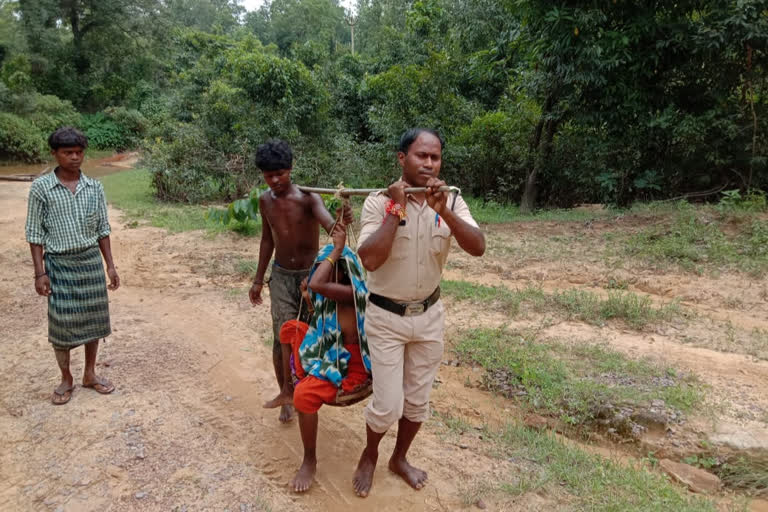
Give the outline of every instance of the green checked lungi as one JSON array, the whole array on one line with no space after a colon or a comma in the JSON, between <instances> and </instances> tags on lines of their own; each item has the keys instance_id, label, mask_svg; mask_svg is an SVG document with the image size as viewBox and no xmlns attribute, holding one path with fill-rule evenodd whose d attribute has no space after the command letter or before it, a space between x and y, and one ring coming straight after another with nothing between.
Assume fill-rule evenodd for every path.
<instances>
[{"instance_id":1,"label":"green checked lungi","mask_svg":"<svg viewBox=\"0 0 768 512\"><path fill-rule=\"evenodd\" d=\"M46 271L51 283L51 294L48 298L48 315L49 341L58 349L70 349L97 339L104 338L111 333L105 273L99 248L95 246L78 252L59 254L44 253Z\"/></svg>"}]
</instances>

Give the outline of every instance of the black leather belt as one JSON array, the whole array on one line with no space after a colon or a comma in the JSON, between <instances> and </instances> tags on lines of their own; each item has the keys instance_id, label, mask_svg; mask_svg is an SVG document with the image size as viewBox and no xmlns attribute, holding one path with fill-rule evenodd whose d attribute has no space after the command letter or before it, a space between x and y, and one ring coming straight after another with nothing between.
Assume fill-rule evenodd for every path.
<instances>
[{"instance_id":1,"label":"black leather belt","mask_svg":"<svg viewBox=\"0 0 768 512\"><path fill-rule=\"evenodd\" d=\"M440 297L440 287L437 287L433 293L424 301L407 303L397 302L386 297L373 293L368 294L370 302L381 308L401 316L414 316L422 314L438 301Z\"/></svg>"}]
</instances>

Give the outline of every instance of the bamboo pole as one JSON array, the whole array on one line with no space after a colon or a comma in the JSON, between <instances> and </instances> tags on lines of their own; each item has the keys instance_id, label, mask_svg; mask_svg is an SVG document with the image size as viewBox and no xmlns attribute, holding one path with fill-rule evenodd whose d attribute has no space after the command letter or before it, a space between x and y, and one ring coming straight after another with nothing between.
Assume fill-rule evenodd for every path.
<instances>
[{"instance_id":1,"label":"bamboo pole","mask_svg":"<svg viewBox=\"0 0 768 512\"><path fill-rule=\"evenodd\" d=\"M334 195L338 194L342 197L348 197L353 195L364 196L374 193L387 190L386 188L378 189L369 189L335 188L321 188L298 186L301 191L309 193L313 193L329 195ZM406 194L421 193L426 191L428 187L409 187L404 189ZM442 192L456 192L460 195L461 191L458 187L450 186L441 186L438 190Z\"/></svg>"},{"instance_id":2,"label":"bamboo pole","mask_svg":"<svg viewBox=\"0 0 768 512\"><path fill-rule=\"evenodd\" d=\"M34 180L36 176L28 175L9 175L7 176L0 176L0 181L4 181L25 182L30 182Z\"/></svg>"}]
</instances>

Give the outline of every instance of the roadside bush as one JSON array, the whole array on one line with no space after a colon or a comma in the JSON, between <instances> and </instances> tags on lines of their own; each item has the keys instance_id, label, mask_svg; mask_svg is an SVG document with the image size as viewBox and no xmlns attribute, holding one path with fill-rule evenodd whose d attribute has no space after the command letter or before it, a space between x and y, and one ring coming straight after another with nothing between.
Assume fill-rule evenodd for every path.
<instances>
[{"instance_id":1,"label":"roadside bush","mask_svg":"<svg viewBox=\"0 0 768 512\"><path fill-rule=\"evenodd\" d=\"M751 213L762 212L768 209L768 202L766 199L766 194L760 190L750 190L747 194L743 194L737 189L725 191L717 206L720 211L724 213L739 212L749 212Z\"/></svg>"},{"instance_id":2,"label":"roadside bush","mask_svg":"<svg viewBox=\"0 0 768 512\"><path fill-rule=\"evenodd\" d=\"M138 147L147 132L149 123L145 116L139 111L122 107L109 107L103 112L119 127L123 139L120 146L115 149L132 149Z\"/></svg>"},{"instance_id":3,"label":"roadside bush","mask_svg":"<svg viewBox=\"0 0 768 512\"><path fill-rule=\"evenodd\" d=\"M120 151L138 147L148 130L149 122L140 112L122 107L108 107L105 111L92 114L83 114L79 124L89 138L90 145L97 149L114 149Z\"/></svg>"},{"instance_id":4,"label":"roadside bush","mask_svg":"<svg viewBox=\"0 0 768 512\"><path fill-rule=\"evenodd\" d=\"M21 71L17 71L8 77L7 84L8 86L13 92L21 94L33 92L35 88L29 75Z\"/></svg>"},{"instance_id":5,"label":"roadside bush","mask_svg":"<svg viewBox=\"0 0 768 512\"><path fill-rule=\"evenodd\" d=\"M11 77L18 74L26 75L28 77L31 75L32 71L28 56L20 54L5 59L0 68L0 80L10 87L8 88L15 89L11 84L19 79L12 79Z\"/></svg>"},{"instance_id":6,"label":"roadside bush","mask_svg":"<svg viewBox=\"0 0 768 512\"><path fill-rule=\"evenodd\" d=\"M9 93L7 97L1 102L7 111L20 117L38 129L42 137L47 138L50 133L63 126L74 125L78 124L80 116L70 102L51 95L43 95L36 92L29 92L17 94Z\"/></svg>"},{"instance_id":7,"label":"roadside bush","mask_svg":"<svg viewBox=\"0 0 768 512\"><path fill-rule=\"evenodd\" d=\"M468 124L481 112L479 105L466 99L457 93L455 85L459 80L457 68L446 53L432 53L423 65L397 65L382 73L366 77L361 86L360 100L371 105L367 113L367 127L375 139L395 146L400 135L407 127L420 126L438 129L448 140L457 132L459 128Z\"/></svg>"},{"instance_id":8,"label":"roadside bush","mask_svg":"<svg viewBox=\"0 0 768 512\"><path fill-rule=\"evenodd\" d=\"M452 139L446 149L446 164L449 166L445 175L445 179L462 188L467 194L503 202L519 199L526 174L527 140L529 133L528 125L523 117L499 111L485 113L473 119L471 124L462 128L457 136Z\"/></svg>"},{"instance_id":9,"label":"roadside bush","mask_svg":"<svg viewBox=\"0 0 768 512\"><path fill-rule=\"evenodd\" d=\"M199 127L183 124L173 131L166 141L154 141L145 148L144 162L152 174L152 184L159 199L194 203L199 203L217 200L231 200L243 196L257 183L259 175L253 163L252 151L249 146L242 144L233 144L231 153L226 154L212 148Z\"/></svg>"},{"instance_id":10,"label":"roadside bush","mask_svg":"<svg viewBox=\"0 0 768 512\"><path fill-rule=\"evenodd\" d=\"M19 160L30 162L40 162L45 160L46 154L46 147L44 139L41 135L40 131L31 123L13 114L5 113L0 113L0 159Z\"/></svg>"},{"instance_id":11,"label":"roadside bush","mask_svg":"<svg viewBox=\"0 0 768 512\"><path fill-rule=\"evenodd\" d=\"M83 114L81 119L80 126L88 137L90 147L97 149L113 149L125 147L123 134L119 125L102 112L93 114Z\"/></svg>"},{"instance_id":12,"label":"roadside bush","mask_svg":"<svg viewBox=\"0 0 768 512\"><path fill-rule=\"evenodd\" d=\"M333 188L341 182L347 187L356 188L372 188L383 187L400 175L399 167L395 166L394 149L379 143L357 143L348 136L339 134L326 140L306 140L296 145L293 181L301 185Z\"/></svg>"},{"instance_id":13,"label":"roadside bush","mask_svg":"<svg viewBox=\"0 0 768 512\"><path fill-rule=\"evenodd\" d=\"M35 93L30 98L27 111L24 115L25 119L35 126L42 134L45 140L55 130L64 126L75 126L79 123L80 116L70 102L51 95L43 95Z\"/></svg>"},{"instance_id":14,"label":"roadside bush","mask_svg":"<svg viewBox=\"0 0 768 512\"><path fill-rule=\"evenodd\" d=\"M6 86L4 82L0 81L0 111L6 111L10 109L11 105L11 93L7 86Z\"/></svg>"},{"instance_id":15,"label":"roadside bush","mask_svg":"<svg viewBox=\"0 0 768 512\"><path fill-rule=\"evenodd\" d=\"M356 152L350 138L334 139L335 130L328 118L328 92L320 81L301 63L271 55L252 40L246 39L237 46L217 51L215 60L199 59L192 73L197 77L194 88L184 86L177 104L166 109L173 114L154 122L147 139L145 161L153 175L153 183L159 198L195 203L217 200L232 200L244 196L260 181L261 175L254 163L254 152L257 145L272 137L284 138L294 146L297 176L306 179L323 172L332 172L334 176L346 176L347 169L354 169L361 177L367 160Z\"/></svg>"}]
</instances>

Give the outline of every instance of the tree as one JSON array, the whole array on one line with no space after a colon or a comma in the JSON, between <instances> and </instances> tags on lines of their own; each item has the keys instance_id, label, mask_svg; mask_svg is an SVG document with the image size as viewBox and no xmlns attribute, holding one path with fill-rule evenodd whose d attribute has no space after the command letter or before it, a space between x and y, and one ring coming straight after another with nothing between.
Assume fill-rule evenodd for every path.
<instances>
[{"instance_id":1,"label":"tree","mask_svg":"<svg viewBox=\"0 0 768 512\"><path fill-rule=\"evenodd\" d=\"M567 120L591 128L596 136L608 138L615 149L603 155L608 173L595 179L609 188L614 202L623 204L642 193L646 186L658 187L655 176L668 182L678 190L690 183L713 184L726 179L726 168L742 160L731 147L738 147L738 127L729 121L738 111L734 97L743 82L745 68L743 58L746 43L764 55L766 36L766 2L762 0L739 0L734 2L702 1L598 4L585 1L554 4L536 0L519 0L513 4L521 9L529 49L529 90L542 104L542 117L532 135L530 164L521 209L530 210L535 206L538 181L551 157L559 127ZM736 24L740 30L728 32L721 28Z\"/></svg>"},{"instance_id":2,"label":"tree","mask_svg":"<svg viewBox=\"0 0 768 512\"><path fill-rule=\"evenodd\" d=\"M254 13L249 13L246 23L261 40L265 44L275 43L285 57L303 46L315 43L330 55L336 52L336 44L348 44L350 40L349 30L345 20L344 9L339 5L338 0L273 0Z\"/></svg>"},{"instance_id":3,"label":"tree","mask_svg":"<svg viewBox=\"0 0 768 512\"><path fill-rule=\"evenodd\" d=\"M138 71L151 75L154 68L152 54L161 51L161 46L152 43L166 38L165 18L161 16L162 5L159 0L19 0L19 15L28 46L32 54L31 60L36 87L42 92L60 95L82 107L100 100L111 101L124 98ZM109 98L90 97L94 83L108 77L115 77L116 90L103 89ZM128 85L118 85L120 79L127 81Z\"/></svg>"}]
</instances>

